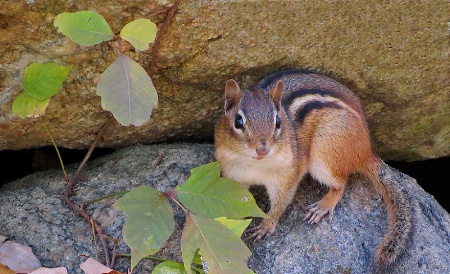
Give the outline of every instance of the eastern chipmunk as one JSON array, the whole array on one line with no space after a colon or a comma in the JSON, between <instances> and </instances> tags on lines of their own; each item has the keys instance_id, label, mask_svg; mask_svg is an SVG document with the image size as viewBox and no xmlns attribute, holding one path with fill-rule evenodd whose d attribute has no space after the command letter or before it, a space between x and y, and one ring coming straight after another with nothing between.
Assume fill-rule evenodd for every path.
<instances>
[{"instance_id":1,"label":"eastern chipmunk","mask_svg":"<svg viewBox=\"0 0 450 274\"><path fill-rule=\"evenodd\" d=\"M308 223L317 223L327 212L331 216L336 205L342 197L349 175L353 173L360 173L368 177L382 195L387 205L390 227L376 254L375 267L379 269L388 269L405 250L412 231L412 209L407 193L397 188L392 183L381 180L381 175L385 164L373 153L368 128L359 99L348 88L336 81L321 75L293 70L289 70L276 73L265 78L252 88L242 91L234 80L227 80L225 87L225 97L224 112L215 129L215 157L220 161L223 176L239 182L248 187L252 185L264 185L270 198L271 208L268 213L270 217L253 229L254 233L250 236L257 241L273 233L280 217L292 200L298 185L306 173L330 188L329 192L319 201L309 206L305 219Z\"/></svg>"}]
</instances>

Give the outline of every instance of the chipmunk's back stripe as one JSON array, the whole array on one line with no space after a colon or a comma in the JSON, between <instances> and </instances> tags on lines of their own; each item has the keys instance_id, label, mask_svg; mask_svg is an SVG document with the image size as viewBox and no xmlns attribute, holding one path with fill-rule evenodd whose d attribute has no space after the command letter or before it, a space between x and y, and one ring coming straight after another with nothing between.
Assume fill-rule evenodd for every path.
<instances>
[{"instance_id":1,"label":"chipmunk's back stripe","mask_svg":"<svg viewBox=\"0 0 450 274\"><path fill-rule=\"evenodd\" d=\"M279 80L292 76L304 74L318 74L315 72L304 69L287 69L289 70L280 71L267 76L258 83L255 87L255 88L264 90L270 85L274 84Z\"/></svg>"},{"instance_id":2,"label":"chipmunk's back stripe","mask_svg":"<svg viewBox=\"0 0 450 274\"><path fill-rule=\"evenodd\" d=\"M295 91L294 91L286 96L286 98L283 98L283 102L285 107L291 104L291 102L292 102L298 98L304 97L315 96L320 100L325 100L328 98L334 98L341 101L354 110L358 112L361 110L353 108L354 102L353 102L349 100L345 97L340 94L326 90L320 89L300 89Z\"/></svg>"},{"instance_id":3,"label":"chipmunk's back stripe","mask_svg":"<svg viewBox=\"0 0 450 274\"><path fill-rule=\"evenodd\" d=\"M326 108L331 108L338 109L343 108L342 106L335 102L329 101L321 101L318 100L314 101L310 101L305 103L302 107L298 108L295 112L295 119L298 123L302 123L307 116L314 110L316 110Z\"/></svg>"}]
</instances>

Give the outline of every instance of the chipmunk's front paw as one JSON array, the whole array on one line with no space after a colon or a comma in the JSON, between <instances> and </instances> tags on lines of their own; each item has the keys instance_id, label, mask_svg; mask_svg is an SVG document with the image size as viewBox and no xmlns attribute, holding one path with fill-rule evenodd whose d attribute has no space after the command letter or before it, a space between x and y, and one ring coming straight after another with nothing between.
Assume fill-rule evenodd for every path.
<instances>
[{"instance_id":1,"label":"chipmunk's front paw","mask_svg":"<svg viewBox=\"0 0 450 274\"><path fill-rule=\"evenodd\" d=\"M254 232L246 239L254 239L254 242L257 242L268 237L274 233L277 223L275 222L271 219L264 219L262 223L259 225L253 228L248 230L250 232Z\"/></svg>"},{"instance_id":2,"label":"chipmunk's front paw","mask_svg":"<svg viewBox=\"0 0 450 274\"><path fill-rule=\"evenodd\" d=\"M333 214L334 208L328 207L322 205L321 201L315 203L308 206L308 212L304 218L303 220L308 222L309 224L313 224L317 223L321 220L323 216L329 213L331 220Z\"/></svg>"}]
</instances>

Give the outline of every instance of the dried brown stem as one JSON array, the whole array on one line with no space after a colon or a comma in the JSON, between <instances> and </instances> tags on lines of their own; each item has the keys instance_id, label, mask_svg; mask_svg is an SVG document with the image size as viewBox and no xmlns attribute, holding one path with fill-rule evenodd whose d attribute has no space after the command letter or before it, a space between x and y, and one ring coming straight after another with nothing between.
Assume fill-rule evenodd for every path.
<instances>
[{"instance_id":1,"label":"dried brown stem","mask_svg":"<svg viewBox=\"0 0 450 274\"><path fill-rule=\"evenodd\" d=\"M112 253L113 255L111 261L111 265L114 265L116 257L116 251L118 244L119 239L117 238L115 238L113 242L114 246L113 244L113 253Z\"/></svg>"},{"instance_id":2,"label":"dried brown stem","mask_svg":"<svg viewBox=\"0 0 450 274\"><path fill-rule=\"evenodd\" d=\"M106 121L102 126L98 132L95 139L94 140L91 144L88 151L85 156L81 163L69 182L69 187L71 190L77 181L82 170L89 159L98 142L103 135L104 132L107 126L113 121L113 117L112 117Z\"/></svg>"},{"instance_id":3,"label":"dried brown stem","mask_svg":"<svg viewBox=\"0 0 450 274\"><path fill-rule=\"evenodd\" d=\"M102 235L102 227L98 224L89 216L85 210L73 202L70 198L70 196L73 192L73 188L75 184L78 180L81 171L87 162L96 146L98 142L102 136L107 127L112 121L113 118L110 118L104 123L98 132L95 139L91 144L89 149L86 155L71 179L66 181L66 186L63 197L68 206L78 213L89 222L92 223L98 235L102 245L104 251L106 264L107 267L111 267L111 263L110 259L109 252L106 241Z\"/></svg>"},{"instance_id":4,"label":"dried brown stem","mask_svg":"<svg viewBox=\"0 0 450 274\"><path fill-rule=\"evenodd\" d=\"M167 31L167 29L171 22L175 14L176 13L181 2L181 0L177 0L171 8L162 26L158 31L154 42L152 48L151 62L150 67L148 73L151 77L155 72L156 68L156 62L161 42L163 38Z\"/></svg>"},{"instance_id":5,"label":"dried brown stem","mask_svg":"<svg viewBox=\"0 0 450 274\"><path fill-rule=\"evenodd\" d=\"M92 221L92 222L97 233L100 237L99 237L103 247L105 255L106 265L107 267L111 267L110 263L109 252L107 248L107 244L105 239L102 237L102 229L100 225L99 225L94 221ZM64 200L68 205L68 206L74 210L78 213L89 222L90 222L91 219L89 215L80 207L72 201L68 195L67 196L65 191L64 196Z\"/></svg>"}]
</instances>

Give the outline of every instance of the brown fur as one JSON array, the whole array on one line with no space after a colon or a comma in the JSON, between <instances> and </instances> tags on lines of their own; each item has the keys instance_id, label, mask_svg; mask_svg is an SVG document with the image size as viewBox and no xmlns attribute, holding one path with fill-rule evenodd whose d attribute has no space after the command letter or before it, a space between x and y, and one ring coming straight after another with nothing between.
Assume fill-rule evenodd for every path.
<instances>
[{"instance_id":1,"label":"brown fur","mask_svg":"<svg viewBox=\"0 0 450 274\"><path fill-rule=\"evenodd\" d=\"M376 255L375 266L379 269L388 269L404 251L412 230L412 214L408 195L395 186L395 182L388 182L379 177L385 168L383 163L372 151L369 133L359 100L351 91L341 84L325 76L314 74L305 74L294 71L286 71L269 76L250 90L241 91L235 81L229 80L226 86L225 111L215 129L216 158L221 161L223 175L249 186L255 184L265 185L272 205L268 215L272 218L264 219L251 236L259 240L273 233L280 217L293 198L296 188L305 174L309 173L320 182L328 186L331 190L319 201L311 205L305 218L310 223L317 223L327 212L332 216L334 208L342 197L349 175L358 172L367 176L375 185L382 195L387 205L390 227ZM243 117L243 128L235 128L235 122L239 117ZM281 120L281 128L276 128L275 116Z\"/></svg>"}]
</instances>

